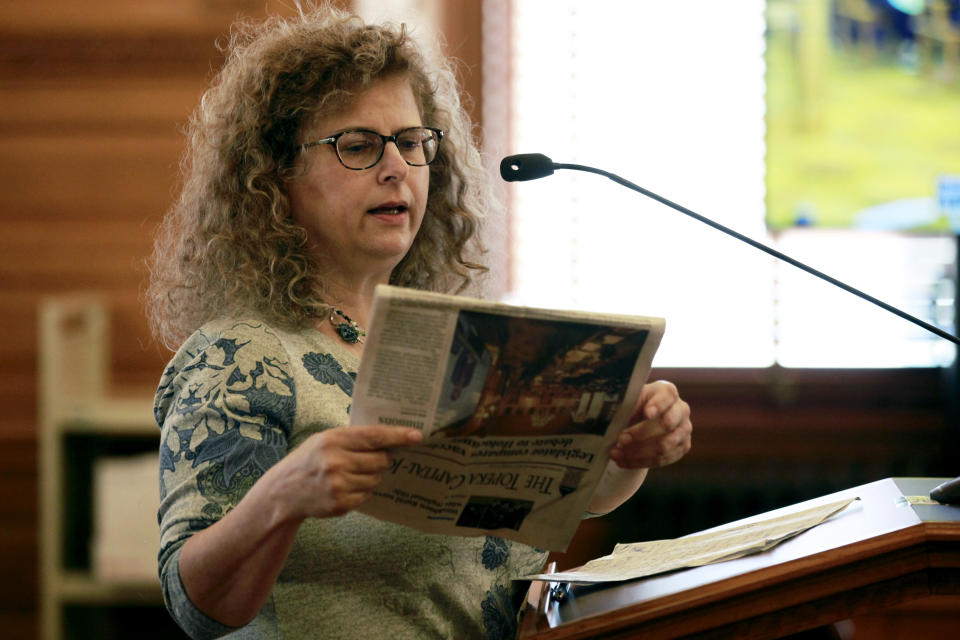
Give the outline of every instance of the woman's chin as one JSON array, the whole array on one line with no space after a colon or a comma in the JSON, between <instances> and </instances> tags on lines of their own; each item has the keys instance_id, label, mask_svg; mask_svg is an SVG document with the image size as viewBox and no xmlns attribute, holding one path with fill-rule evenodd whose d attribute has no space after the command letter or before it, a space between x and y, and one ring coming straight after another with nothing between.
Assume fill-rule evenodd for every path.
<instances>
[{"instance_id":1,"label":"woman's chin","mask_svg":"<svg viewBox=\"0 0 960 640\"><path fill-rule=\"evenodd\" d=\"M378 265L385 264L389 265L391 270L404 258L409 251L411 246L411 242L380 242L367 247L365 253L372 262L378 263Z\"/></svg>"}]
</instances>

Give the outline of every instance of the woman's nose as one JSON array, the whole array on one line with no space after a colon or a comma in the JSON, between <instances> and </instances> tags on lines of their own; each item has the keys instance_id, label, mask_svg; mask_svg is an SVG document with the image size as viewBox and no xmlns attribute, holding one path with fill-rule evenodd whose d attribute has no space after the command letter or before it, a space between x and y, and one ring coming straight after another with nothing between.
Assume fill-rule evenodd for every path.
<instances>
[{"instance_id":1,"label":"woman's nose","mask_svg":"<svg viewBox=\"0 0 960 640\"><path fill-rule=\"evenodd\" d=\"M379 162L381 180L388 180L394 178L401 180L405 179L409 171L409 166L404 159L397 144L392 141L388 141L385 146L380 164Z\"/></svg>"}]
</instances>

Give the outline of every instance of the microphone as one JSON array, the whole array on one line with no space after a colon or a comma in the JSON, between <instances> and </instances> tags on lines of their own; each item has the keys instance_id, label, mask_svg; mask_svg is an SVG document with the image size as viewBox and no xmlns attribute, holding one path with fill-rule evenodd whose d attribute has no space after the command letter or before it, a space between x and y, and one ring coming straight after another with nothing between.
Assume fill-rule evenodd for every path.
<instances>
[{"instance_id":1,"label":"microphone","mask_svg":"<svg viewBox=\"0 0 960 640\"><path fill-rule=\"evenodd\" d=\"M534 153L532 154L519 154L506 157L501 161L500 172L503 179L508 182L524 181L542 178L553 174L555 166L551 159L542 154Z\"/></svg>"},{"instance_id":2,"label":"microphone","mask_svg":"<svg viewBox=\"0 0 960 640\"><path fill-rule=\"evenodd\" d=\"M834 285L926 330L955 344L960 345L960 338L922 320L799 261L779 251L759 242L612 173L586 165L555 163L547 156L537 153L506 156L500 163L500 174L505 181L512 182L533 180L552 175L556 169L565 169L581 171L600 175L632 190L642 194L733 237L778 259Z\"/></svg>"}]
</instances>

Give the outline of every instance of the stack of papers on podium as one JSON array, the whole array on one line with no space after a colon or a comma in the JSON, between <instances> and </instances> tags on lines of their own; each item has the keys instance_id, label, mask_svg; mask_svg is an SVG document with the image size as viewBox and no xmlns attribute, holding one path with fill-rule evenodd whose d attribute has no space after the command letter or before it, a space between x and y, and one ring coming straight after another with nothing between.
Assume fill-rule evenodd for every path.
<instances>
[{"instance_id":1,"label":"stack of papers on podium","mask_svg":"<svg viewBox=\"0 0 960 640\"><path fill-rule=\"evenodd\" d=\"M593 583L634 579L674 570L720 562L764 551L825 521L844 509L858 498L851 498L794 512L758 519L749 519L742 524L717 528L676 539L622 544L618 544L610 555L593 560L578 568L562 572L537 574L524 577L530 579L575 583Z\"/></svg>"}]
</instances>

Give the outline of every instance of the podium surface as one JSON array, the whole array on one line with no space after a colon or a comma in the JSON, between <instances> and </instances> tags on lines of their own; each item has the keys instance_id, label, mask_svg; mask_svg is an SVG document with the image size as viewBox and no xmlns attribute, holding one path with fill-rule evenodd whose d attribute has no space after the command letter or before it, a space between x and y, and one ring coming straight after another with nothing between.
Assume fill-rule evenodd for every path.
<instances>
[{"instance_id":1,"label":"podium surface","mask_svg":"<svg viewBox=\"0 0 960 640\"><path fill-rule=\"evenodd\" d=\"M538 607L528 606L517 637L522 639L633 638L673 638L689 636L708 638L776 638L922 598L955 598L960 612L960 507L935 504L915 504L911 497L927 498L930 490L947 478L888 478L726 525L730 526L769 516L780 515L847 498L860 499L829 520L769 550L733 560L629 581L571 588L563 603L544 598Z\"/></svg>"}]
</instances>

